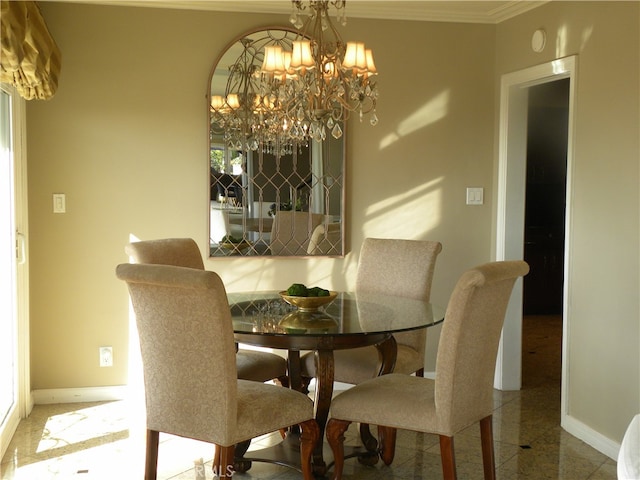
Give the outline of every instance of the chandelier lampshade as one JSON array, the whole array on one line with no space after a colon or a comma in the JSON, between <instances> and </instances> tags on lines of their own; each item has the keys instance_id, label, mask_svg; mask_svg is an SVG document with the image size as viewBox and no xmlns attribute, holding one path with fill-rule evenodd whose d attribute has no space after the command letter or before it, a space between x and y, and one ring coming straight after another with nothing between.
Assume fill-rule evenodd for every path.
<instances>
[{"instance_id":1,"label":"chandelier lampshade","mask_svg":"<svg viewBox=\"0 0 640 480\"><path fill-rule=\"evenodd\" d=\"M281 75L281 66L287 65L283 57L288 53L282 50L283 60L267 60L267 56L276 55L276 51L265 52L265 61L261 69L262 78L268 89L278 97L287 117L294 122L308 125L309 136L317 140L325 139L327 127L335 138L342 136L342 126L352 112L358 112L361 120L365 114L371 113L370 124L375 125L378 121L375 109L378 95L377 86L371 79L377 74L371 49L366 49L364 42L344 42L330 19L328 7L333 6L338 10L338 20L344 24L346 20L344 12L346 0L310 0L307 6L302 0L293 0L290 20L299 30L298 38L293 43L290 62L286 68L286 76Z\"/></svg>"}]
</instances>

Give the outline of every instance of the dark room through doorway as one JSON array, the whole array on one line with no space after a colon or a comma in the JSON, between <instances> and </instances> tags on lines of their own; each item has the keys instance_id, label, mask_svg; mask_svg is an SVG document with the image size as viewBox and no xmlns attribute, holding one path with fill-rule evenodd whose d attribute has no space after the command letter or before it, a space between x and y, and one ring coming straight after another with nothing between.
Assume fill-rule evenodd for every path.
<instances>
[{"instance_id":1,"label":"dark room through doorway","mask_svg":"<svg viewBox=\"0 0 640 480\"><path fill-rule=\"evenodd\" d=\"M565 228L569 101L570 80L566 78L529 87L528 94L526 170L524 257L532 269L523 282L523 317L522 384L523 388L545 385L560 386L562 365L563 293L565 242Z\"/></svg>"}]
</instances>

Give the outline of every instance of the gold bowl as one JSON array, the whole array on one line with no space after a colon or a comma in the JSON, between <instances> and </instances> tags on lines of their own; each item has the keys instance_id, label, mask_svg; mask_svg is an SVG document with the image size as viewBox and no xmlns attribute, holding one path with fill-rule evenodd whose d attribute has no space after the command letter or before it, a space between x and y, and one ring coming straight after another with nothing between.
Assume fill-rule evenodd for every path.
<instances>
[{"instance_id":1,"label":"gold bowl","mask_svg":"<svg viewBox=\"0 0 640 480\"><path fill-rule=\"evenodd\" d=\"M221 242L220 245L223 248L229 250L236 250L241 251L251 246L251 242L242 241L244 242Z\"/></svg>"},{"instance_id":2,"label":"gold bowl","mask_svg":"<svg viewBox=\"0 0 640 480\"><path fill-rule=\"evenodd\" d=\"M279 321L278 325L283 328L289 333L329 333L338 331L338 324L337 320L322 312L317 312L303 311L297 310L286 315Z\"/></svg>"},{"instance_id":3,"label":"gold bowl","mask_svg":"<svg viewBox=\"0 0 640 480\"><path fill-rule=\"evenodd\" d=\"M312 312L318 310L318 308L331 302L338 296L338 292L330 291L328 296L309 297L295 296L288 295L286 291L279 292L282 299L289 304L296 307L301 311Z\"/></svg>"}]
</instances>

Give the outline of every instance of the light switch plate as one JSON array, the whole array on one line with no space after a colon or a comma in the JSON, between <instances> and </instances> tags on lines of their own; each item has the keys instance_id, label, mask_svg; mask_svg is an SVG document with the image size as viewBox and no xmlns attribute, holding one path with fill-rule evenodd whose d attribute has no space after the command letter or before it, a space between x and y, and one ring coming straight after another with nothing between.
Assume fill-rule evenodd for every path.
<instances>
[{"instance_id":1,"label":"light switch plate","mask_svg":"<svg viewBox=\"0 0 640 480\"><path fill-rule=\"evenodd\" d=\"M54 193L53 196L53 213L65 213L66 211L66 199L65 194L58 194Z\"/></svg>"},{"instance_id":2,"label":"light switch plate","mask_svg":"<svg viewBox=\"0 0 640 480\"><path fill-rule=\"evenodd\" d=\"M466 205L483 205L483 187L467 187L466 192Z\"/></svg>"}]
</instances>

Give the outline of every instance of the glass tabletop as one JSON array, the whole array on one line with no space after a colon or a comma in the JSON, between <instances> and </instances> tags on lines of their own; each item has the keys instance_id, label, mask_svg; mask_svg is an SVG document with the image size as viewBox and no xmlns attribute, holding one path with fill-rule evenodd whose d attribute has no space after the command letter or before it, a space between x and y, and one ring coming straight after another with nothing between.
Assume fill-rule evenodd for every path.
<instances>
[{"instance_id":1,"label":"glass tabletop","mask_svg":"<svg viewBox=\"0 0 640 480\"><path fill-rule=\"evenodd\" d=\"M340 292L332 302L313 311L303 311L287 303L275 292L230 293L228 296L235 333L279 336L283 335L312 336L346 336L401 332L429 327L439 323L444 319L444 309L423 301L375 293Z\"/></svg>"}]
</instances>

